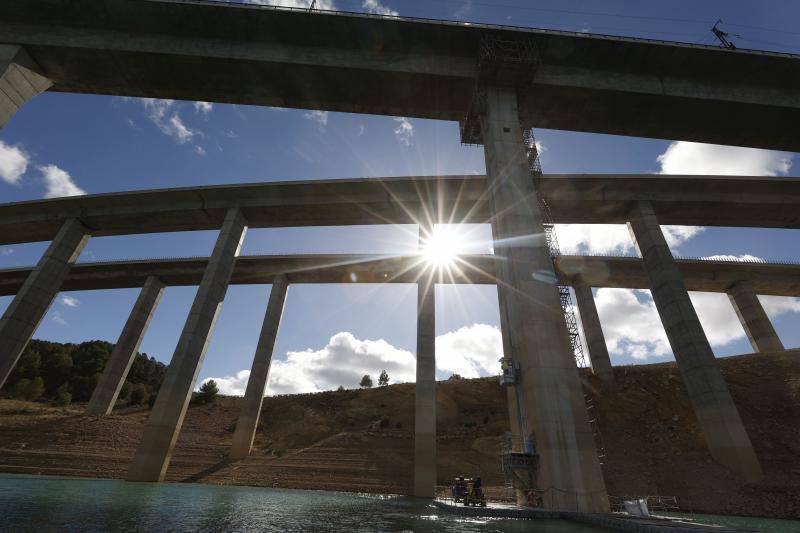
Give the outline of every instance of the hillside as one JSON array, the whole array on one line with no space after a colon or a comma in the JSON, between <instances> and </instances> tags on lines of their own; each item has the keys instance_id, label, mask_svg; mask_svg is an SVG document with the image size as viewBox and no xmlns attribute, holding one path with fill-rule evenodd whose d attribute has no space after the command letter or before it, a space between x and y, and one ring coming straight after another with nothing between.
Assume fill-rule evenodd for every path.
<instances>
[{"instance_id":1,"label":"hillside","mask_svg":"<svg viewBox=\"0 0 800 533\"><path fill-rule=\"evenodd\" d=\"M591 377L585 378L586 389L596 403L606 454L605 475L610 495L676 495L684 508L703 512L800 518L800 350L781 353L750 355L718 360L767 474L763 483L748 485L710 459L674 363L614 368L618 386L605 390ZM237 414L238 398L221 398L213 405L191 405L167 477L174 481L405 493L412 483L414 385L403 384L366 390L338 391L266 398L252 457L232 464L225 460ZM0 403L0 472L107 477L124 477L148 413L147 407L123 407L107 418L83 416L83 404L62 408L4 399ZM505 396L494 378L440 382L438 392L438 473L440 485L456 474L482 475L487 485L502 485L495 457L499 440L508 427Z\"/></svg>"}]
</instances>

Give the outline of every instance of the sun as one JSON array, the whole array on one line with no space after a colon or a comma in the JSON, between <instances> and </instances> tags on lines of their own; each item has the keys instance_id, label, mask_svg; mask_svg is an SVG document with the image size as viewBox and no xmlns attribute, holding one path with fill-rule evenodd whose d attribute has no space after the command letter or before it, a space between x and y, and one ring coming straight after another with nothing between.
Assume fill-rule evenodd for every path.
<instances>
[{"instance_id":1,"label":"sun","mask_svg":"<svg viewBox=\"0 0 800 533\"><path fill-rule=\"evenodd\" d=\"M445 227L437 226L425 241L422 250L422 254L425 261L432 266L446 267L452 265L456 260L460 251L464 248L463 236L452 229Z\"/></svg>"}]
</instances>

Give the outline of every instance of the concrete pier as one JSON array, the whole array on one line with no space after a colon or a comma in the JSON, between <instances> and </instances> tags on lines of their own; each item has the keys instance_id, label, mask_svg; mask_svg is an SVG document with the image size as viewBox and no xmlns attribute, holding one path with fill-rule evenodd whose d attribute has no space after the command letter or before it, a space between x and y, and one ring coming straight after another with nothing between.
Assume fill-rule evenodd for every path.
<instances>
[{"instance_id":1,"label":"concrete pier","mask_svg":"<svg viewBox=\"0 0 800 533\"><path fill-rule=\"evenodd\" d=\"M650 202L640 201L635 204L630 214L628 226L651 285L651 293L657 308L699 423L704 433L712 456L720 463L741 475L749 481L756 481L762 478L762 470L723 376L716 364L715 357L692 304L676 264L662 232L654 210Z\"/></svg>"},{"instance_id":2,"label":"concrete pier","mask_svg":"<svg viewBox=\"0 0 800 533\"><path fill-rule=\"evenodd\" d=\"M247 457L250 453L257 428L262 404L267 384L272 355L282 316L289 283L285 276L279 276L273 282L263 323L244 397L241 403L239 416L237 422L230 453L231 459L241 459Z\"/></svg>"},{"instance_id":3,"label":"concrete pier","mask_svg":"<svg viewBox=\"0 0 800 533\"><path fill-rule=\"evenodd\" d=\"M4 126L26 102L48 89L52 86L52 81L45 76L39 66L21 46L2 44L0 48L0 127Z\"/></svg>"},{"instance_id":4,"label":"concrete pier","mask_svg":"<svg viewBox=\"0 0 800 533\"><path fill-rule=\"evenodd\" d=\"M204 274L154 406L148 419L143 434L127 476L129 481L162 481L168 467L206 350L209 344L217 317L226 293L232 271L246 231L246 222L241 210L232 207L227 213L209 262Z\"/></svg>"},{"instance_id":5,"label":"concrete pier","mask_svg":"<svg viewBox=\"0 0 800 533\"><path fill-rule=\"evenodd\" d=\"M38 262L36 267L28 276L0 320L0 387L2 387L38 326L50 307L71 267L82 251L89 239L86 228L78 219L68 219L63 224L55 237Z\"/></svg>"},{"instance_id":6,"label":"concrete pier","mask_svg":"<svg viewBox=\"0 0 800 533\"><path fill-rule=\"evenodd\" d=\"M418 309L416 363L414 456L414 496L429 498L434 497L437 478L436 428L435 323L435 283L426 276L418 281Z\"/></svg>"},{"instance_id":7,"label":"concrete pier","mask_svg":"<svg viewBox=\"0 0 800 533\"><path fill-rule=\"evenodd\" d=\"M613 372L606 342L603 333L593 295L592 288L585 282L581 276L577 276L573 283L576 300L590 357L593 373L606 382L613 382Z\"/></svg>"},{"instance_id":8,"label":"concrete pier","mask_svg":"<svg viewBox=\"0 0 800 533\"><path fill-rule=\"evenodd\" d=\"M732 285L728 292L728 296L754 350L758 352L783 351L784 347L773 326L771 321L760 302L751 282L742 280Z\"/></svg>"},{"instance_id":9,"label":"concrete pier","mask_svg":"<svg viewBox=\"0 0 800 533\"><path fill-rule=\"evenodd\" d=\"M91 396L86 413L90 415L106 415L111 413L154 313L163 293L164 285L156 276L149 276L141 291L108 361L101 377Z\"/></svg>"},{"instance_id":10,"label":"concrete pier","mask_svg":"<svg viewBox=\"0 0 800 533\"><path fill-rule=\"evenodd\" d=\"M495 235L494 253L504 259L497 262L503 335L511 341L503 343L511 349L509 354L519 366L520 414L522 437L533 437L540 457L539 488L545 491L545 505L550 508L598 512L608 511L607 496L574 359L559 298L553 264L545 238L533 180L529 171L522 141L516 89L489 85L486 89L485 105L480 120L484 142L490 204Z\"/></svg>"}]
</instances>

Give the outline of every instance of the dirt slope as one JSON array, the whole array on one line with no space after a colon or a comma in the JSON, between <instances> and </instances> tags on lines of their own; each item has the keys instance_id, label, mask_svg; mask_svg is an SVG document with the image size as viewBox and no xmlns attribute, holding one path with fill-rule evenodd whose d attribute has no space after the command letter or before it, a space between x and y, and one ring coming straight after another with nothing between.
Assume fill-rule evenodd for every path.
<instances>
[{"instance_id":1,"label":"dirt slope","mask_svg":"<svg viewBox=\"0 0 800 533\"><path fill-rule=\"evenodd\" d=\"M586 389L595 401L607 455L604 468L609 493L617 495L678 495L683 507L706 512L778 517L800 517L800 350L781 353L743 356L718 360L766 473L764 482L750 486L710 459L675 364L616 367L617 386L605 389L590 375L585 380ZM402 384L382 388L266 398L252 457L232 464L225 460L238 410L237 398L221 398L215 405L190 407L166 478L177 481L379 492L408 492L413 477L413 384ZM7 472L124 478L148 413L147 409L122 409L107 417L83 416L83 405L60 409L2 399L0 403L0 471ZM508 428L505 394L494 379L443 381L438 387L438 474L441 485L456 474L482 475L487 485L502 485L495 458L500 437Z\"/></svg>"}]
</instances>

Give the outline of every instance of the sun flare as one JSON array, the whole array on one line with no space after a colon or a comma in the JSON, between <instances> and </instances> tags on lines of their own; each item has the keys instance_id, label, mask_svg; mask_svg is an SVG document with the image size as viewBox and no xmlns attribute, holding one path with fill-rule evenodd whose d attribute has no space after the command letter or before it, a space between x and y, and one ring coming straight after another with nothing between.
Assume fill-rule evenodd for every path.
<instances>
[{"instance_id":1,"label":"sun flare","mask_svg":"<svg viewBox=\"0 0 800 533\"><path fill-rule=\"evenodd\" d=\"M436 266L443 267L452 265L464 247L464 237L457 232L449 228L437 227L425 241L422 252L425 261L431 265Z\"/></svg>"}]
</instances>

